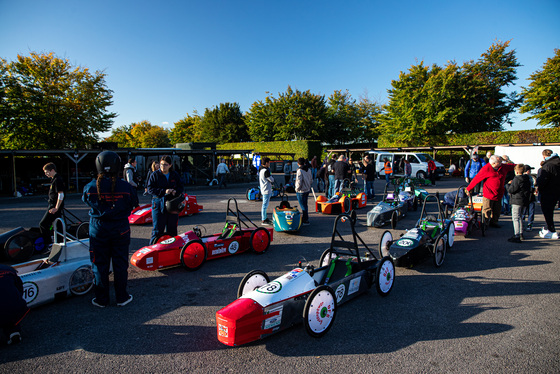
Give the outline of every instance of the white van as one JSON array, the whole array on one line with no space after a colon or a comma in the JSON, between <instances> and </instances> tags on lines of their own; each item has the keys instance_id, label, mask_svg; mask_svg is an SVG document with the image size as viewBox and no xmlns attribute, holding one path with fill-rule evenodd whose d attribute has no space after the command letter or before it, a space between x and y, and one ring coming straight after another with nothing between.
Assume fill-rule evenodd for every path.
<instances>
[{"instance_id":1,"label":"white van","mask_svg":"<svg viewBox=\"0 0 560 374\"><path fill-rule=\"evenodd\" d=\"M393 168L393 176L404 176L404 160L406 159L411 163L413 177L424 178L428 178L428 161L432 159L430 155L426 153L402 152L369 151L365 153L373 156L375 166L379 177L380 177L385 175L384 168L385 159L391 161ZM436 167L436 179L440 179L445 173L445 169L444 165L434 160Z\"/></svg>"}]
</instances>

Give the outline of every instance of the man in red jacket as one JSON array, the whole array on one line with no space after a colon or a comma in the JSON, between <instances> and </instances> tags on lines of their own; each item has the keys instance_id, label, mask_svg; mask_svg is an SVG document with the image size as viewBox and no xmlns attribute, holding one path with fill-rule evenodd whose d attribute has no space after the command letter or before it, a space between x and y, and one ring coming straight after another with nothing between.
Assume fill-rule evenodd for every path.
<instances>
[{"instance_id":1,"label":"man in red jacket","mask_svg":"<svg viewBox=\"0 0 560 374\"><path fill-rule=\"evenodd\" d=\"M505 190L504 186L507 173L514 169L514 164L502 164L502 159L500 156L492 155L489 160L489 163L482 168L471 181L467 187L468 195L475 188L478 183L483 182L483 205L482 212L486 218L490 218L490 222L489 226L499 228L498 220L501 213L501 201Z\"/></svg>"}]
</instances>

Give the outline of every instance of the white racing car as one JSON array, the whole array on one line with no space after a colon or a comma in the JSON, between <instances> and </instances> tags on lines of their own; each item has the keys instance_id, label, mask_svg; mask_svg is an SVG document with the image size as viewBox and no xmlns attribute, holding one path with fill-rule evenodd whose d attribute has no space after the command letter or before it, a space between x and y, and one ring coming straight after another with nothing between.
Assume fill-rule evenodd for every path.
<instances>
[{"instance_id":1,"label":"white racing car","mask_svg":"<svg viewBox=\"0 0 560 374\"><path fill-rule=\"evenodd\" d=\"M93 286L94 277L91 265L89 250L89 239L78 239L66 233L66 225L59 217L58 219L63 231L60 235L55 229L54 238L54 243L48 257L19 264L13 266L17 271L23 282L24 292L23 296L30 308L71 295L83 295L90 291ZM62 243L58 240L62 235ZM58 227L55 220L54 227Z\"/></svg>"}]
</instances>

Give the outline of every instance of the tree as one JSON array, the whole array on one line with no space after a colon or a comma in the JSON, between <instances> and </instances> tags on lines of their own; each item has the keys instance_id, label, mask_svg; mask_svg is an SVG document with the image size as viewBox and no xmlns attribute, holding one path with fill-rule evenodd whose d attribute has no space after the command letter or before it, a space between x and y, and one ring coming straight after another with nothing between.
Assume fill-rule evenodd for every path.
<instances>
[{"instance_id":1,"label":"tree","mask_svg":"<svg viewBox=\"0 0 560 374\"><path fill-rule=\"evenodd\" d=\"M204 116L200 123L201 141L222 143L235 142L242 142L250 140L242 113L238 103L222 103L218 106L211 109L206 108Z\"/></svg>"},{"instance_id":2,"label":"tree","mask_svg":"<svg viewBox=\"0 0 560 374\"><path fill-rule=\"evenodd\" d=\"M126 148L159 148L170 147L169 135L169 131L160 126L154 126L148 121L140 121L142 122L132 124L128 126L125 125L112 130L111 136L110 136L105 140L110 141L117 142L119 147Z\"/></svg>"},{"instance_id":3,"label":"tree","mask_svg":"<svg viewBox=\"0 0 560 374\"><path fill-rule=\"evenodd\" d=\"M532 113L532 115L522 120L537 119L540 126L560 127L560 49L555 49L555 56L552 58L548 58L541 71L537 71L527 79L531 81L528 88L523 87L521 95L523 100L523 104L520 109L520 113Z\"/></svg>"},{"instance_id":4,"label":"tree","mask_svg":"<svg viewBox=\"0 0 560 374\"><path fill-rule=\"evenodd\" d=\"M174 123L174 126L169 133L169 137L172 144L196 142L201 141L202 137L201 130L201 118L195 110L193 116L189 116L188 112L186 117Z\"/></svg>"},{"instance_id":5,"label":"tree","mask_svg":"<svg viewBox=\"0 0 560 374\"><path fill-rule=\"evenodd\" d=\"M31 53L29 57L18 55L17 61L9 62L0 58L0 145L6 148L21 149L83 148L90 143L98 141L97 133L107 131L111 126L116 114L106 111L112 103L112 91L107 88L105 81L106 74L99 71L92 73L86 68L72 66L68 60L56 57L53 53L45 54Z\"/></svg>"}]
</instances>

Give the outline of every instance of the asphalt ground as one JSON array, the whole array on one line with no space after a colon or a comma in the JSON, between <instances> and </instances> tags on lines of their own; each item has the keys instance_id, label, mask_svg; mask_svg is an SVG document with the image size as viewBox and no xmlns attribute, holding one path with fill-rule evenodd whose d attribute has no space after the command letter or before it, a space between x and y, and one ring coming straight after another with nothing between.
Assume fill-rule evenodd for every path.
<instances>
[{"instance_id":1,"label":"asphalt ground","mask_svg":"<svg viewBox=\"0 0 560 374\"><path fill-rule=\"evenodd\" d=\"M409 373L446 372L477 373L560 372L560 241L542 239L537 235L544 221L538 205L535 230L524 234L526 239L521 245L507 242L513 231L511 217L502 215L500 229L489 229L484 239L476 230L471 238L457 238L442 267L436 269L430 259L412 268L397 268L394 287L390 295L382 299L374 289L339 308L332 328L321 340L309 337L301 324L260 341L234 348L222 345L217 339L215 312L235 299L239 282L246 273L254 269L264 270L273 278L291 270L301 260L317 265L321 254L329 245L335 216L310 213L311 226L303 226L298 235L275 232L270 249L263 255L247 253L206 262L197 272L188 272L180 267L151 272L129 267L129 291L134 297L133 302L122 308L113 305L102 310L91 305L92 294L70 298L33 309L23 321L23 342L15 346L0 345L0 373L74 373L125 372L138 373L224 373L228 372L265 373L295 372L316 373ZM203 213L179 219L179 232L201 224L211 233L220 232L224 221L227 197L238 198L240 210L258 223L261 203L245 201L246 184L223 189L207 188L188 189L204 207ZM0 233L18 226L37 226L46 206L43 196L0 199ZM365 227L366 214L378 200L384 181L376 181L377 200L358 211L357 232L375 252L384 229ZM132 226L132 241L129 254L148 244L152 225ZM65 205L78 216L87 217L87 209L78 195L70 195ZM444 179L427 191L445 193L461 185L461 179ZM420 211L410 213L393 231L394 237L414 226ZM269 213L279 201L272 199ZM314 201L310 196L309 207L314 211ZM559 223L560 213L557 209L555 219ZM141 202L148 202L148 198L141 196ZM289 201L297 202L292 193Z\"/></svg>"}]
</instances>

